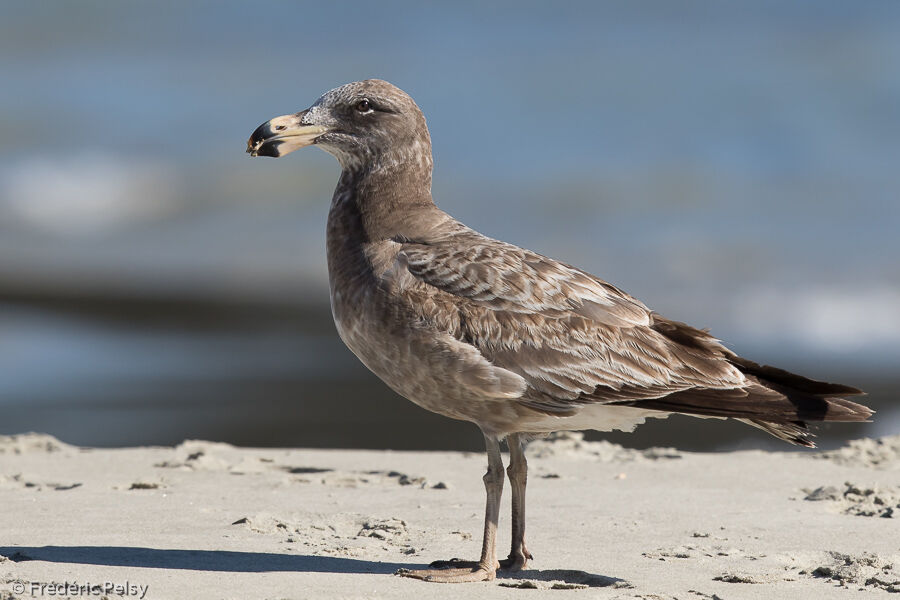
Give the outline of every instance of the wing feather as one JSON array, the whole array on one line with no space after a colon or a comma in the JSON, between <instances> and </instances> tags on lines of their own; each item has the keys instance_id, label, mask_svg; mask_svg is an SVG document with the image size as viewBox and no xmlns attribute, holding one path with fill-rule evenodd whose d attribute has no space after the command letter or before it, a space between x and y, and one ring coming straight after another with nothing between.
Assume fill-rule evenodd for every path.
<instances>
[{"instance_id":1,"label":"wing feather","mask_svg":"<svg viewBox=\"0 0 900 600\"><path fill-rule=\"evenodd\" d=\"M648 325L650 312L642 303L617 288L576 268L515 246L487 238L472 231L467 244L460 244L459 236L455 236L453 243L403 243L400 255L410 273L425 283L455 296L467 299L491 309L520 313L535 313L555 318L577 315L605 324L621 327Z\"/></svg>"},{"instance_id":2,"label":"wing feather","mask_svg":"<svg viewBox=\"0 0 900 600\"><path fill-rule=\"evenodd\" d=\"M662 397L673 392L695 388L728 389L746 385L746 378L726 359L730 353L710 336L688 347L653 328L658 318L644 304L615 287L579 269L461 227L451 236L428 240L402 240L397 260L411 275L446 300L446 309L459 312L459 337L477 348L490 363L522 376L530 388L518 401L546 412L566 413L585 403L610 403Z\"/></svg>"},{"instance_id":3,"label":"wing feather","mask_svg":"<svg viewBox=\"0 0 900 600\"><path fill-rule=\"evenodd\" d=\"M480 234L448 218L419 239L399 238L395 261L384 269L384 282L408 294L408 305L426 324L451 335L499 371L475 379L489 387L500 386L502 393L496 394L540 412L561 416L573 416L582 405L596 403L621 405L644 409L740 419L789 441L809 445L803 420L863 421L872 414L868 408L837 396L858 393L854 388L814 381L773 367L762 366L735 355L709 333L660 316L621 290L579 269Z\"/></svg>"}]
</instances>

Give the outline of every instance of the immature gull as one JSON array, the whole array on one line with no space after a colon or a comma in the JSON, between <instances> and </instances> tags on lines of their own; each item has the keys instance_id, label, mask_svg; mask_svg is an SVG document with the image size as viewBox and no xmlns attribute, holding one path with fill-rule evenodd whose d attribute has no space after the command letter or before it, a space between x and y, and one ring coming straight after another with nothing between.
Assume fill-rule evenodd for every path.
<instances>
[{"instance_id":1,"label":"immature gull","mask_svg":"<svg viewBox=\"0 0 900 600\"><path fill-rule=\"evenodd\" d=\"M524 540L526 471L523 441L538 434L562 430L631 430L647 418L679 413L704 417L735 418L791 443L812 447L806 421L865 421L873 411L841 397L862 393L852 387L820 382L739 357L706 332L656 314L639 301L589 273L522 248L483 236L436 208L431 196L432 160L430 137L422 111L407 94L383 80L350 83L325 93L307 110L269 120L253 132L246 150L253 156L281 157L303 146L317 145L337 158L342 168L327 221L327 254L333 315L340 337L361 361L395 391L429 411L478 424L485 437L489 469L484 477L487 498L482 553L478 562L447 561L402 575L444 583L493 579L497 568L523 569L531 557ZM512 546L508 559L497 562L495 545L504 473L499 442L506 437L510 452L509 476L512 490Z\"/></svg>"}]
</instances>

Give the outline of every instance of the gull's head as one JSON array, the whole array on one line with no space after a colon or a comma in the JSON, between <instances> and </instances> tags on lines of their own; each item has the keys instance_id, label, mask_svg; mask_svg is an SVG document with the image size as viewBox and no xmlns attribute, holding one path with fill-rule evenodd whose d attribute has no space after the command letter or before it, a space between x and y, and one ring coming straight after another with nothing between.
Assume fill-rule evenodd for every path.
<instances>
[{"instance_id":1,"label":"gull's head","mask_svg":"<svg viewBox=\"0 0 900 600\"><path fill-rule=\"evenodd\" d=\"M429 134L422 112L409 95L386 81L372 79L347 84L325 93L309 108L300 112L274 118L259 126L253 133L247 143L247 152L252 156L281 157L305 146L316 145L335 156L345 170L357 170L417 160L431 167L431 150Z\"/></svg>"}]
</instances>

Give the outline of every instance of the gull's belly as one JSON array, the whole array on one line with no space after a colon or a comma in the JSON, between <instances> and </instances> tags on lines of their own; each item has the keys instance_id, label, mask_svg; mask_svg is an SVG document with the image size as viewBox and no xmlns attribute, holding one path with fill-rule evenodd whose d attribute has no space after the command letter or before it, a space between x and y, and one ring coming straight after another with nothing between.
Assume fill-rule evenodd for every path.
<instances>
[{"instance_id":1,"label":"gull's belly","mask_svg":"<svg viewBox=\"0 0 900 600\"><path fill-rule=\"evenodd\" d=\"M417 326L411 319L405 320L396 306L386 305L382 296L375 291L359 291L349 294L333 289L331 298L334 321L342 341L359 358L361 362L397 393L426 409L452 418L471 421L484 425L502 417L515 418L515 412L508 402L481 398L459 382L459 370L463 368L452 351L442 345L441 336Z\"/></svg>"},{"instance_id":2,"label":"gull's belly","mask_svg":"<svg viewBox=\"0 0 900 600\"><path fill-rule=\"evenodd\" d=\"M440 346L440 336L434 332L417 328L410 322L384 317L392 312L366 294L354 294L349 298L333 291L332 304L334 319L340 337L348 347L368 368L397 393L428 410L452 418L474 422L486 431L501 435L517 432L543 432L590 429L631 431L648 416L663 417L668 413L654 413L629 407L589 406L570 416L553 416L533 411L511 400L486 397L459 383L459 371L467 367L447 348Z\"/></svg>"}]
</instances>

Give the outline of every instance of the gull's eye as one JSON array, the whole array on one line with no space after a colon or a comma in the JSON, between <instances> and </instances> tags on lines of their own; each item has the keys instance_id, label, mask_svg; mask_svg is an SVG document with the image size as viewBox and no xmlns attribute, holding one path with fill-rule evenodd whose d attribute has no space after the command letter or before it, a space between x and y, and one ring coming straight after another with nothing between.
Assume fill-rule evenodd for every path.
<instances>
[{"instance_id":1,"label":"gull's eye","mask_svg":"<svg viewBox=\"0 0 900 600\"><path fill-rule=\"evenodd\" d=\"M369 112L373 109L370 103L367 99L361 99L355 104L355 108L358 112L363 113Z\"/></svg>"}]
</instances>

